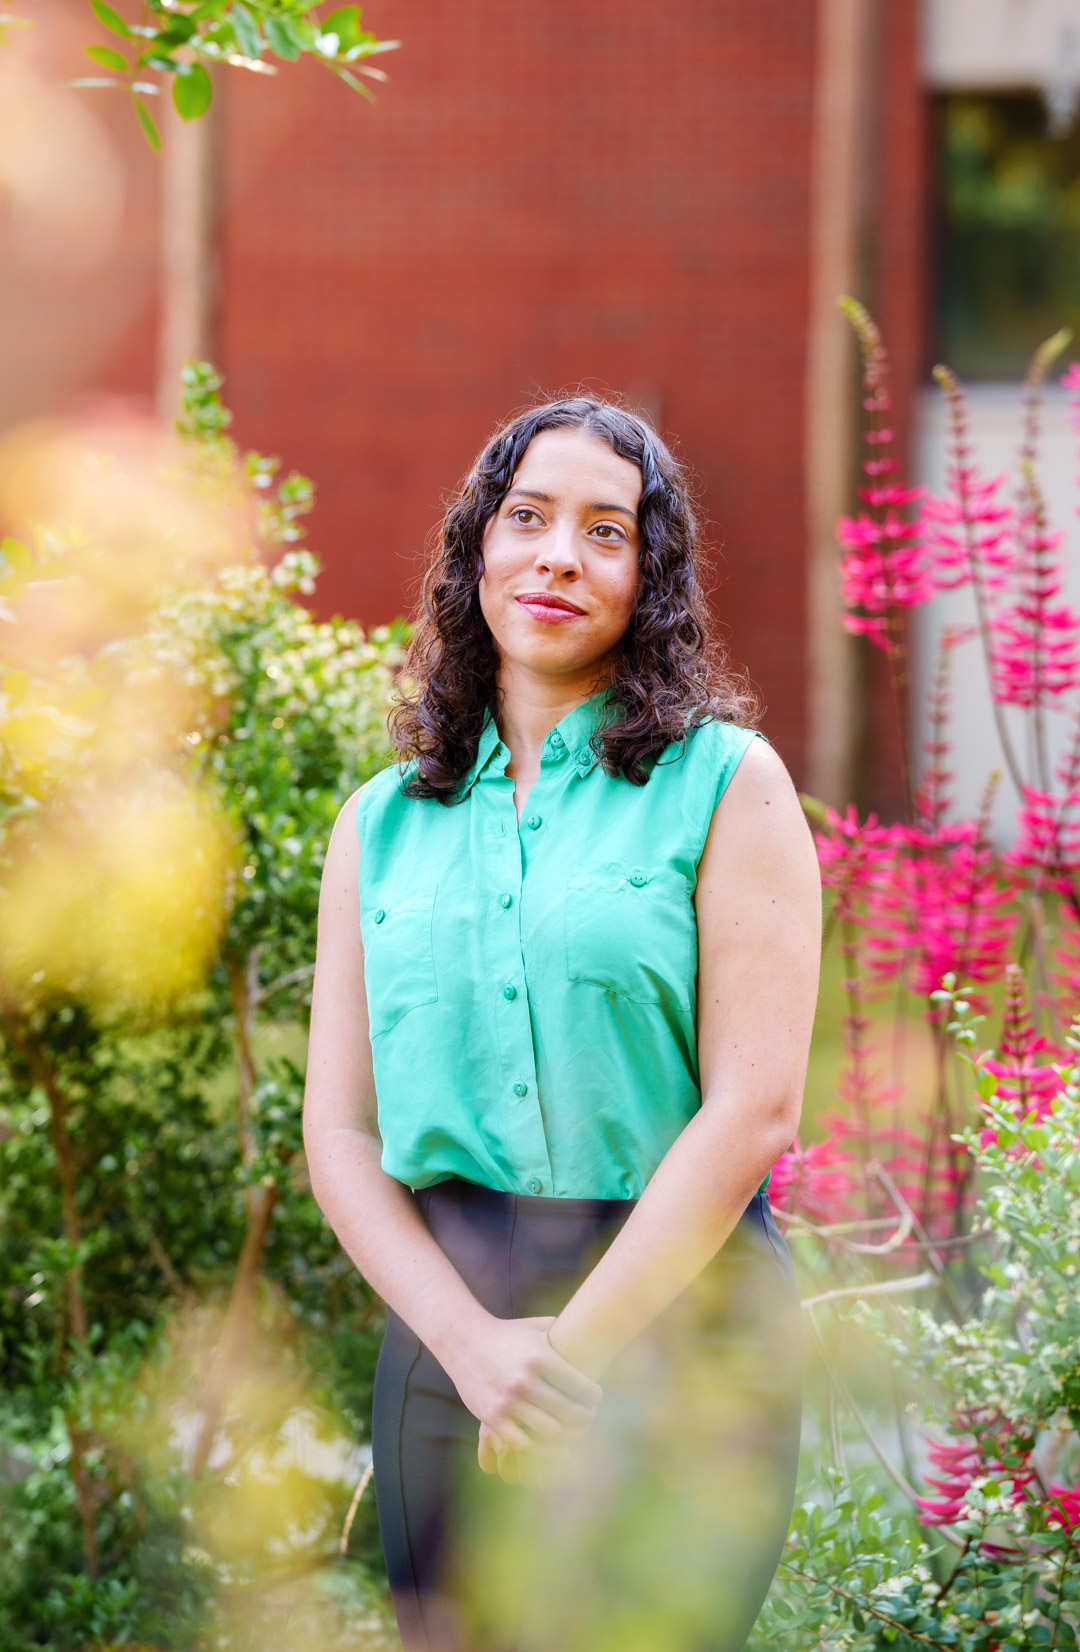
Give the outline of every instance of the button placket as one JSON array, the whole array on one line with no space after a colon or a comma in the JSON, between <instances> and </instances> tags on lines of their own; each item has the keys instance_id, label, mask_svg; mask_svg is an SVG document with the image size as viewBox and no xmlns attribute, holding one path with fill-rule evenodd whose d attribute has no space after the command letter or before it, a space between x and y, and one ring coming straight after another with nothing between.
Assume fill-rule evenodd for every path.
<instances>
[{"instance_id":1,"label":"button placket","mask_svg":"<svg viewBox=\"0 0 1080 1652\"><path fill-rule=\"evenodd\" d=\"M500 1104L504 1109L507 1148L524 1186L541 1192L551 1187L551 1166L539 1103L531 1015L520 921L524 863L520 831L507 829L510 820L517 827L512 781L504 775L492 776L474 792L474 803L484 811L481 863L484 869L483 893L489 915L486 927L493 940L487 957L494 972L495 1028L502 1082Z\"/></svg>"}]
</instances>

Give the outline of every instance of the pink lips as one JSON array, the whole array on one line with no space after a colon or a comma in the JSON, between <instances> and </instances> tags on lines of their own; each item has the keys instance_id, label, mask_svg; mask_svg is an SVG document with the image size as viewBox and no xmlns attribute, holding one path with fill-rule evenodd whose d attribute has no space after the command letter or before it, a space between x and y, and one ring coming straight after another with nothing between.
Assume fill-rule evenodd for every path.
<instances>
[{"instance_id":1,"label":"pink lips","mask_svg":"<svg viewBox=\"0 0 1080 1652\"><path fill-rule=\"evenodd\" d=\"M534 592L520 594L515 600L535 619L543 623L554 624L564 623L582 616L583 610L563 599L546 592Z\"/></svg>"}]
</instances>

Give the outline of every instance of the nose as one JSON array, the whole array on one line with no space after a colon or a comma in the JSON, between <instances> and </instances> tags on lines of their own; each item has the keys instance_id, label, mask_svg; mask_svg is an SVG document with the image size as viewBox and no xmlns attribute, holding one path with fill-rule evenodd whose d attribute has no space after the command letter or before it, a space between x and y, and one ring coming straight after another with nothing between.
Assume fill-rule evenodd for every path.
<instances>
[{"instance_id":1,"label":"nose","mask_svg":"<svg viewBox=\"0 0 1080 1652\"><path fill-rule=\"evenodd\" d=\"M580 576L582 568L576 530L572 522L562 519L554 522L538 547L534 565L538 573L549 573L556 578L576 578Z\"/></svg>"}]
</instances>

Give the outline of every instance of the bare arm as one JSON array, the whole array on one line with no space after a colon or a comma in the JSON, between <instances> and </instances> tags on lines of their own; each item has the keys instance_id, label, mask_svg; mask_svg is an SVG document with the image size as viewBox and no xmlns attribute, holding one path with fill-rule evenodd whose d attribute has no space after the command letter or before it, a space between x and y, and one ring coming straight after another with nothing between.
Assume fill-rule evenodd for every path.
<instances>
[{"instance_id":1,"label":"bare arm","mask_svg":"<svg viewBox=\"0 0 1080 1652\"><path fill-rule=\"evenodd\" d=\"M792 1141L798 1125L818 983L821 927L820 879L814 845L788 772L772 749L755 740L745 754L714 815L699 869L697 900L699 931L699 1051L703 1105L666 1153L626 1224L548 1332L552 1345L581 1369L597 1377L615 1354L679 1294L722 1247L768 1169Z\"/></svg>"},{"instance_id":2,"label":"bare arm","mask_svg":"<svg viewBox=\"0 0 1080 1652\"><path fill-rule=\"evenodd\" d=\"M452 1377L466 1406L509 1441L527 1445L526 1427L547 1438L588 1425L601 1391L549 1347L544 1334L551 1320L498 1320L479 1304L429 1232L407 1189L383 1171L365 992L358 884L359 857L354 796L339 813L328 849L321 890L304 1116L305 1146L313 1193L343 1246L373 1287L417 1334Z\"/></svg>"}]
</instances>

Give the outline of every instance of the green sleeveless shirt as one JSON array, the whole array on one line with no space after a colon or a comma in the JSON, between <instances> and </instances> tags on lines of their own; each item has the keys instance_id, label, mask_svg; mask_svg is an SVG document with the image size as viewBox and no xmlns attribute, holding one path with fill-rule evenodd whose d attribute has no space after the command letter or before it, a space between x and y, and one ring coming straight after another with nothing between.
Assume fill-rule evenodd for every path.
<instances>
[{"instance_id":1,"label":"green sleeveless shirt","mask_svg":"<svg viewBox=\"0 0 1080 1652\"><path fill-rule=\"evenodd\" d=\"M635 1198L701 1102L696 1033L697 926L693 901L697 867L715 808L753 735L739 726L711 721L665 752L642 788L606 773L590 744L604 698L601 693L574 709L544 739L540 772L519 825L506 766L509 755L490 716L458 803L404 797L399 765L381 772L358 793L361 923L383 1169L414 1189L455 1176L514 1193L609 1199Z\"/></svg>"}]
</instances>

